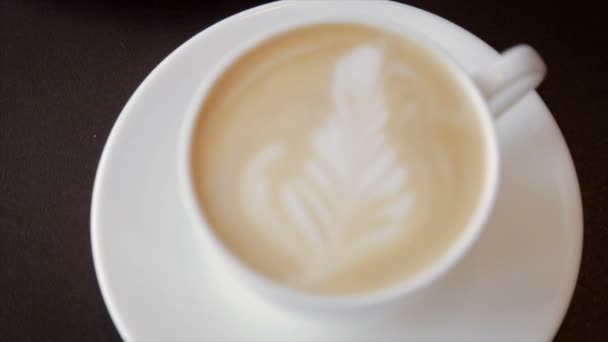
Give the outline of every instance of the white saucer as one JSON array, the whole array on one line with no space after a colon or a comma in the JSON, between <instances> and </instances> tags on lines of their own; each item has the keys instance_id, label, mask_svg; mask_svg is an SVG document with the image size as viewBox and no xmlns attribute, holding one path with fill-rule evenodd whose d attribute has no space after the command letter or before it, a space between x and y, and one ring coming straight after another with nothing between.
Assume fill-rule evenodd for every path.
<instances>
[{"instance_id":1,"label":"white saucer","mask_svg":"<svg viewBox=\"0 0 608 342\"><path fill-rule=\"evenodd\" d=\"M529 95L498 122L502 159L502 183L496 209L484 235L468 256L450 273L433 286L420 292L400 314L384 321L365 325L342 322L325 322L293 315L275 308L211 267L198 238L188 223L177 195L175 157L178 129L190 98L209 66L216 62L232 47L252 35L270 21L290 20L304 6L312 6L312 1L273 3L246 11L221 22L194 37L166 58L146 79L128 102L111 132L98 169L92 201L91 228L93 256L101 291L116 326L124 340L151 341L214 340L276 340L337 341L372 340L533 341L550 340L557 330L568 306L577 277L582 245L582 213L579 189L571 158L558 128L541 99L535 94ZM394 3L356 1L350 4L367 13L371 9L387 20L407 23L433 38L468 69L491 62L497 53L470 33L436 16L414 8ZM326 11L339 11L342 4L337 1L319 1Z\"/></svg>"}]
</instances>

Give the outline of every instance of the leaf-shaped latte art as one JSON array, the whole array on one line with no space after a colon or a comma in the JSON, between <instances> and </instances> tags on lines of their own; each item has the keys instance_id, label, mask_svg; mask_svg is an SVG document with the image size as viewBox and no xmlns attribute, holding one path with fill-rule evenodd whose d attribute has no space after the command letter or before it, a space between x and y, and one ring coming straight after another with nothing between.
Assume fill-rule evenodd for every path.
<instances>
[{"instance_id":1,"label":"leaf-shaped latte art","mask_svg":"<svg viewBox=\"0 0 608 342\"><path fill-rule=\"evenodd\" d=\"M311 155L301 168L301 172L292 179L272 183L267 173L270 166L288 153L288 146L281 142L265 146L248 161L242 182L243 205L249 218L272 239L301 263L305 271L296 281L307 284L319 281L347 267L372 248L380 247L399 238L405 231L404 221L414 204L415 196L406 190L407 169L398 163L397 151L390 144L386 130L390 114L380 80L383 58L382 50L369 46L361 46L351 50L337 61L334 70L331 98L334 112L328 113L326 121L311 136ZM353 234L350 230L360 214L366 212L368 225ZM288 234L289 230L297 230L297 234ZM306 243L302 247L302 237Z\"/></svg>"}]
</instances>

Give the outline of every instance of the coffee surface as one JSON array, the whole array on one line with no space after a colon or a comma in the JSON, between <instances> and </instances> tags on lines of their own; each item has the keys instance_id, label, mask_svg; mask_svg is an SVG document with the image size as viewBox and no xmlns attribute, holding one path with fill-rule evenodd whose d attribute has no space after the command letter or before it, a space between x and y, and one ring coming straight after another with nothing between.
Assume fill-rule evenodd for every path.
<instances>
[{"instance_id":1,"label":"coffee surface","mask_svg":"<svg viewBox=\"0 0 608 342\"><path fill-rule=\"evenodd\" d=\"M270 39L239 58L216 82L202 108L195 128L192 152L194 182L199 202L208 222L221 241L241 260L266 276L289 286L318 293L354 293L387 287L416 274L436 262L462 234L478 205L486 173L486 155L484 138L479 121L480 112L460 83L434 54L418 43L396 34L370 27L346 24L335 24L300 28Z\"/></svg>"}]
</instances>

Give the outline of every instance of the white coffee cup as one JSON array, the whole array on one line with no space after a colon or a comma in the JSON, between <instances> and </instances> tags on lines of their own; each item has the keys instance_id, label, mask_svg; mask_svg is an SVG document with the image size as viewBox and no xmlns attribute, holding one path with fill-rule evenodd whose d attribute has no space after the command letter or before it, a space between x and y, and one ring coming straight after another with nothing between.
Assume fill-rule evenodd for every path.
<instances>
[{"instance_id":1,"label":"white coffee cup","mask_svg":"<svg viewBox=\"0 0 608 342\"><path fill-rule=\"evenodd\" d=\"M498 186L499 166L498 143L494 127L495 120L509 108L540 83L545 75L545 65L534 49L526 45L518 45L506 51L492 64L472 74L468 73L430 39L404 24L388 22L369 13L362 13L347 6L343 7L339 13L319 11L313 6L306 6L297 16L278 23L269 22L264 32L259 33L257 37L238 46L213 68L203 80L190 105L183 125L178 154L178 175L184 205L191 217L195 228L202 233L206 245L225 269L244 284L269 299L284 306L312 312L335 313L380 312L389 311L418 289L425 287L438 279L456 264L477 240L492 210ZM421 43L438 56L482 111L480 122L487 143L486 150L487 168L480 203L465 231L440 259L421 273L389 288L359 295L330 296L302 292L273 281L248 266L238 258L221 242L207 222L195 194L191 172L191 150L194 127L199 113L208 93L219 78L239 57L269 38L296 28L313 25L338 22L367 25L404 35Z\"/></svg>"}]
</instances>

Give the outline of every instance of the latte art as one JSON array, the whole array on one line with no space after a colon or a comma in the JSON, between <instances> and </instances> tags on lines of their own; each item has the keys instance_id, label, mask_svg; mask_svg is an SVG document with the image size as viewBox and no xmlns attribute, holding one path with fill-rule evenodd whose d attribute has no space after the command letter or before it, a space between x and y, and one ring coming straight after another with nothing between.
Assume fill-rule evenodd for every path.
<instances>
[{"instance_id":1,"label":"latte art","mask_svg":"<svg viewBox=\"0 0 608 342\"><path fill-rule=\"evenodd\" d=\"M304 271L294 280L306 286L332 275L356 260L372 248L381 248L386 244L396 242L408 229L402 224L415 203L415 194L406 189L407 167L397 162L397 153L388 140L386 129L390 113L380 79L383 54L379 47L361 46L352 49L337 61L333 74L331 96L333 108L324 124L311 134L311 154L296 177L274 185L266 171L274 163L281 163L281 158L290 152L286 142L277 142L264 147L249 160L244 171L242 186L242 205L252 222L301 264ZM373 210L371 218L354 237L347 239L349 228L357 224L354 218L362 210ZM289 228L296 229L300 239L294 238Z\"/></svg>"},{"instance_id":2,"label":"latte art","mask_svg":"<svg viewBox=\"0 0 608 342\"><path fill-rule=\"evenodd\" d=\"M479 202L485 176L485 142L479 123L480 112L445 65L426 48L397 34L361 25L332 24L300 28L269 39L244 54L221 75L208 94L195 127L192 144L192 171L196 195L209 225L220 240L236 257L263 275L287 286L316 293L355 293L384 288L417 274L437 261L462 234Z\"/></svg>"}]
</instances>

